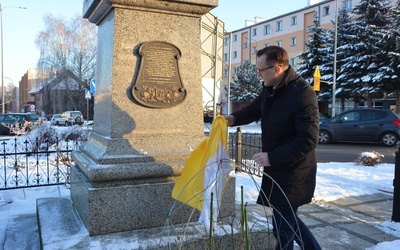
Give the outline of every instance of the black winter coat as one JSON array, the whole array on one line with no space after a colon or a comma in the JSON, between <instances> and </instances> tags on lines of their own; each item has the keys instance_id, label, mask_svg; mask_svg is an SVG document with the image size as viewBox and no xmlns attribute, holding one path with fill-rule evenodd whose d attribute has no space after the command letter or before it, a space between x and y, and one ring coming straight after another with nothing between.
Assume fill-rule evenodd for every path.
<instances>
[{"instance_id":1,"label":"black winter coat","mask_svg":"<svg viewBox=\"0 0 400 250\"><path fill-rule=\"evenodd\" d=\"M232 113L235 118L235 126L246 124L261 119L262 139L262 151L268 153L271 166L265 167L260 194L257 201L258 204L283 208L288 208L287 198L292 207L296 208L311 201L315 190L317 162L316 155L316 149L319 133L319 109L316 94L310 85L289 66L282 81L276 88L264 87L261 93L250 105L239 111ZM285 195L282 195L281 187Z\"/></svg>"}]
</instances>

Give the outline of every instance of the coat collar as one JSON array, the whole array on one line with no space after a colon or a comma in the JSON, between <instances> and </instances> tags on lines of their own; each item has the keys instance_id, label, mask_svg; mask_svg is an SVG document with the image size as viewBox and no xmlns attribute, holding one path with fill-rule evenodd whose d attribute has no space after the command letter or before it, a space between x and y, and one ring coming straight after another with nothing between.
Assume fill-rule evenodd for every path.
<instances>
[{"instance_id":1,"label":"coat collar","mask_svg":"<svg viewBox=\"0 0 400 250\"><path fill-rule=\"evenodd\" d=\"M283 73L284 75L282 81L275 87L265 87L263 84L263 86L269 95L269 97L273 97L274 96L276 91L280 89L284 86L286 86L290 83L299 79L301 76L296 73L292 66L289 65L288 69Z\"/></svg>"},{"instance_id":2,"label":"coat collar","mask_svg":"<svg viewBox=\"0 0 400 250\"><path fill-rule=\"evenodd\" d=\"M290 82L294 81L300 78L300 75L297 74L291 65L289 65L288 69L284 72L284 76L282 80L276 87L277 89L285 85L287 86Z\"/></svg>"}]
</instances>

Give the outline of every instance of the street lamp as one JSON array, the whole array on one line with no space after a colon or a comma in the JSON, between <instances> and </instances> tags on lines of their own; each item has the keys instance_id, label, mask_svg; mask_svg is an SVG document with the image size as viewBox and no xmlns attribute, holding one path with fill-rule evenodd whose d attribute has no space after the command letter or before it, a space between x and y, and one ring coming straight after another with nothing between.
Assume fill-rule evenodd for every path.
<instances>
[{"instance_id":1,"label":"street lamp","mask_svg":"<svg viewBox=\"0 0 400 250\"><path fill-rule=\"evenodd\" d=\"M2 86L2 114L6 113L5 112L4 92L4 67L3 60L4 62L3 47L3 25L2 14L4 9L7 8L13 8L26 9L26 7L16 6L4 6L3 8L0 2L0 19L1 25L0 23L1 41L1 68Z\"/></svg>"},{"instance_id":2,"label":"street lamp","mask_svg":"<svg viewBox=\"0 0 400 250\"><path fill-rule=\"evenodd\" d=\"M333 75L332 94L332 115L330 116L334 117L335 116L336 102L336 83L337 57L337 43L338 17L338 0L336 0L336 4L335 21L335 30L334 49L334 56L333 71Z\"/></svg>"}]
</instances>

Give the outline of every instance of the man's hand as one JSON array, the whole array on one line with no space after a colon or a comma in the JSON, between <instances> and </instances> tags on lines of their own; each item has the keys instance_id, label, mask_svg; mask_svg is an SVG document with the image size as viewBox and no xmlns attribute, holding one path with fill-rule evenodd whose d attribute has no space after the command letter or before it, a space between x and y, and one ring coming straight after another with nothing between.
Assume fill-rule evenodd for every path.
<instances>
[{"instance_id":1,"label":"man's hand","mask_svg":"<svg viewBox=\"0 0 400 250\"><path fill-rule=\"evenodd\" d=\"M269 160L268 153L264 152L259 152L261 153L256 153L252 158L255 162L261 166L270 166L270 162Z\"/></svg>"},{"instance_id":2,"label":"man's hand","mask_svg":"<svg viewBox=\"0 0 400 250\"><path fill-rule=\"evenodd\" d=\"M222 115L228 122L228 126L233 126L235 123L235 117L231 115Z\"/></svg>"}]
</instances>

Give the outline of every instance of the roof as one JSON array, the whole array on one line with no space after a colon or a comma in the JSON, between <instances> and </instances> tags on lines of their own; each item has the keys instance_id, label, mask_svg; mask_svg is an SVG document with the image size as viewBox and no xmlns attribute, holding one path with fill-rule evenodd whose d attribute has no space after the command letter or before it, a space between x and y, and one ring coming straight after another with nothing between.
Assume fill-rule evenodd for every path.
<instances>
[{"instance_id":1,"label":"roof","mask_svg":"<svg viewBox=\"0 0 400 250\"><path fill-rule=\"evenodd\" d=\"M65 89L74 90L78 90L80 85L79 82L79 78L76 77L71 71L67 70L67 71L55 74L50 77L39 83L37 87L30 90L28 93L33 95L38 94L42 91L45 86L49 86L53 90L67 90Z\"/></svg>"}]
</instances>

